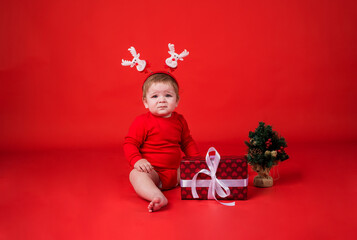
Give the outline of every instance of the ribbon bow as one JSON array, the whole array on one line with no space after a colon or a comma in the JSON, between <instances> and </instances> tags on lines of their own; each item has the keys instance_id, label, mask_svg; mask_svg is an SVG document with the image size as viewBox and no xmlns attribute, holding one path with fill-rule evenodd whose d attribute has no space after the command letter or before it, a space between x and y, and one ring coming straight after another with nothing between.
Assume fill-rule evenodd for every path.
<instances>
[{"instance_id":1,"label":"ribbon bow","mask_svg":"<svg viewBox=\"0 0 357 240\"><path fill-rule=\"evenodd\" d=\"M198 174L203 173L211 177L211 179L208 190L208 199L215 199L215 200L223 205L230 206L235 206L235 202L225 203L218 201L216 197L216 192L220 197L224 198L230 195L230 190L228 186L216 177L216 172L221 158L219 154L215 148L211 147L208 151L205 158L207 166L208 166L209 170L205 169L200 170L200 171L195 174L192 180L192 184L191 189L193 198L197 198L199 197L196 190L197 180ZM211 152L215 152L214 156L208 154Z\"/></svg>"}]
</instances>

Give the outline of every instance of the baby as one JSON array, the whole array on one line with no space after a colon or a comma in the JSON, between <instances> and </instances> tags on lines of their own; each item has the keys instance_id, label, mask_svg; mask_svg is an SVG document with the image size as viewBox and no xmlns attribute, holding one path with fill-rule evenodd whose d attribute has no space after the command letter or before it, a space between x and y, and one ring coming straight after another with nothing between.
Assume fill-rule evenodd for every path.
<instances>
[{"instance_id":1,"label":"baby","mask_svg":"<svg viewBox=\"0 0 357 240\"><path fill-rule=\"evenodd\" d=\"M181 149L188 156L198 156L199 154L196 144L191 136L187 123L182 115L174 111L179 102L179 88L177 82L172 76L167 73L154 73L147 78L143 85L142 90L143 94L142 98L144 105L150 112L139 116L134 120L124 141L124 149L125 155L133 169L130 173L130 181L136 192L139 196L149 201L148 208L149 212L157 211L168 204L168 200L161 191L175 188L179 183L179 168L181 157Z\"/></svg>"}]
</instances>

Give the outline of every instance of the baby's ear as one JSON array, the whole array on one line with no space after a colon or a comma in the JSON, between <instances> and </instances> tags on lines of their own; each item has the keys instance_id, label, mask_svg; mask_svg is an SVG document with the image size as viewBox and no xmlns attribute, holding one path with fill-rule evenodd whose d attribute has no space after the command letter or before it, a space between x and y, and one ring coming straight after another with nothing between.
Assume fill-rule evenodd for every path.
<instances>
[{"instance_id":1,"label":"baby's ear","mask_svg":"<svg viewBox=\"0 0 357 240\"><path fill-rule=\"evenodd\" d=\"M177 108L180 100L179 97L176 101L176 106Z\"/></svg>"},{"instance_id":2,"label":"baby's ear","mask_svg":"<svg viewBox=\"0 0 357 240\"><path fill-rule=\"evenodd\" d=\"M148 109L148 106L146 98L143 98L143 103L146 109L147 107Z\"/></svg>"}]
</instances>

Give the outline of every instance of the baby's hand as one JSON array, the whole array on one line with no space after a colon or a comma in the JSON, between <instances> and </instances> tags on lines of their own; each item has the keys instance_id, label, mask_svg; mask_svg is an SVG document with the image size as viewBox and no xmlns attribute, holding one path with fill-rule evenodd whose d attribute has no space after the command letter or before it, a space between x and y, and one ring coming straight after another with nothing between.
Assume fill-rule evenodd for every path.
<instances>
[{"instance_id":1,"label":"baby's hand","mask_svg":"<svg viewBox=\"0 0 357 240\"><path fill-rule=\"evenodd\" d=\"M145 159L141 159L134 164L134 168L140 172L144 172L149 173L153 170L153 166Z\"/></svg>"}]
</instances>

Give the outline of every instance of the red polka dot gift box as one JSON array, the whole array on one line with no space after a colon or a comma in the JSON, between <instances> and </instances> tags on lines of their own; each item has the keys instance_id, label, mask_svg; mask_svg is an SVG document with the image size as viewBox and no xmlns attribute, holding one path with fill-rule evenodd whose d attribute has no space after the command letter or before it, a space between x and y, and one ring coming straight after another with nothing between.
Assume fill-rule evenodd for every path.
<instances>
[{"instance_id":1,"label":"red polka dot gift box","mask_svg":"<svg viewBox=\"0 0 357 240\"><path fill-rule=\"evenodd\" d=\"M180 173L181 199L186 200L199 199L204 200L208 199L235 200L247 200L248 173L247 162L244 156L220 156L218 152L213 148L210 148L207 153L206 157L184 157L181 162L180 167Z\"/></svg>"}]
</instances>

